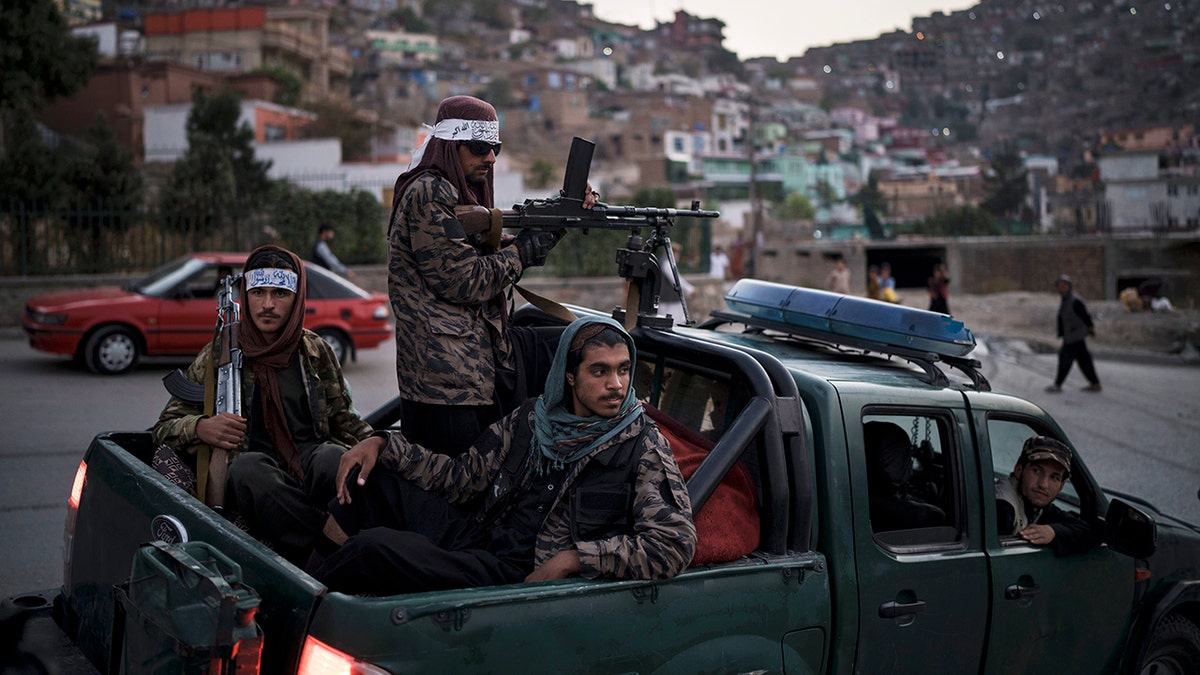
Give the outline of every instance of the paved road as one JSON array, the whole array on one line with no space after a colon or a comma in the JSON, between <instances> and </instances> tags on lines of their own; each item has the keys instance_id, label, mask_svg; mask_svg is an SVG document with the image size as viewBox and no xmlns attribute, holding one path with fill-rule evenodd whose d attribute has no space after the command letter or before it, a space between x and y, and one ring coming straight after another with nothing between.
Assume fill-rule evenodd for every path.
<instances>
[{"instance_id":1,"label":"paved road","mask_svg":"<svg viewBox=\"0 0 1200 675\"><path fill-rule=\"evenodd\" d=\"M13 330L0 333L0 496L0 598L22 591L55 587L61 582L62 535L66 496L83 450L100 431L145 429L152 425L167 398L159 380L173 368L186 365L185 361L154 361L123 377L102 377L83 372L65 360L33 352ZM1080 393L1081 377L1075 373L1062 395L1043 393L1055 357L1030 353L1012 345L996 344L981 360L995 389L1019 394L1045 407L1057 418L1102 484L1148 497L1170 512L1200 524L1198 440L1200 436L1200 368L1101 360L1098 366L1106 388L1102 394ZM345 370L359 408L368 412L389 399L395 390L394 355L389 343L381 348L364 352Z\"/></svg>"}]
</instances>

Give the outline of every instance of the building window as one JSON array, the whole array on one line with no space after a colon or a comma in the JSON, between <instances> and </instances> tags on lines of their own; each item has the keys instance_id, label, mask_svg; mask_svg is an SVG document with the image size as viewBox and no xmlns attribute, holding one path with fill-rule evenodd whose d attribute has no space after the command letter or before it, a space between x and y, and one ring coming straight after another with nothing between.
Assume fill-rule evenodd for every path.
<instances>
[{"instance_id":1,"label":"building window","mask_svg":"<svg viewBox=\"0 0 1200 675\"><path fill-rule=\"evenodd\" d=\"M1167 192L1168 196L1178 196L1178 185L1170 184L1167 187Z\"/></svg>"},{"instance_id":2,"label":"building window","mask_svg":"<svg viewBox=\"0 0 1200 675\"><path fill-rule=\"evenodd\" d=\"M264 140L265 142L286 140L286 128L282 126L268 124L264 126Z\"/></svg>"}]
</instances>

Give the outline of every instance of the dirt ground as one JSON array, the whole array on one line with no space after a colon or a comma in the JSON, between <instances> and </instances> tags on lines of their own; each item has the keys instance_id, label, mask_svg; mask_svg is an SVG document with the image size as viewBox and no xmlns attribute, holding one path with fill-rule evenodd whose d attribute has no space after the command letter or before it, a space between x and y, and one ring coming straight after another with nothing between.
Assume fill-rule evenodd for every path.
<instances>
[{"instance_id":1,"label":"dirt ground","mask_svg":"<svg viewBox=\"0 0 1200 675\"><path fill-rule=\"evenodd\" d=\"M952 316L961 321L978 336L1021 338L1029 341L1033 348L1041 350L1056 350L1059 344L1056 335L1056 318L1060 297L1055 293L1010 292L984 295L951 295L949 301ZM1096 325L1096 336L1089 340L1090 344L1118 349L1143 350L1165 354L1192 353L1200 346L1200 310L1188 309L1171 312L1131 312L1118 301L1085 300ZM925 301L924 292L902 295L906 304L921 307Z\"/></svg>"}]
</instances>

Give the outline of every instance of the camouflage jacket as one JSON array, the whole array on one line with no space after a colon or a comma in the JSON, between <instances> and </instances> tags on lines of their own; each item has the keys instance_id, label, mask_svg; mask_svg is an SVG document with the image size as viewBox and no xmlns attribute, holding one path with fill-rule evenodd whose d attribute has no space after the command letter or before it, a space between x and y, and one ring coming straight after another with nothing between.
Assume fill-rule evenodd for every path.
<instances>
[{"instance_id":1,"label":"camouflage jacket","mask_svg":"<svg viewBox=\"0 0 1200 675\"><path fill-rule=\"evenodd\" d=\"M315 431L318 437L349 447L370 436L373 431L353 406L349 389L337 360L328 344L314 332L304 329L300 346L301 362ZM196 425L203 416L203 408L171 397L153 429L153 439L156 446L164 444L179 451L193 453L201 442L196 435ZM205 346L187 370L186 378L203 385L208 364L214 349L214 341ZM254 386L254 377L250 368L246 367L242 370L243 417L248 417ZM243 436L238 452L247 450L248 437Z\"/></svg>"},{"instance_id":2,"label":"camouflage jacket","mask_svg":"<svg viewBox=\"0 0 1200 675\"><path fill-rule=\"evenodd\" d=\"M493 401L497 368L513 369L513 352L503 333L502 316L503 290L521 276L522 268L515 248L509 246L494 254L484 255L469 242L461 224L453 215L459 195L451 183L429 172L416 179L400 198L389 226L389 298L396 321L397 378L400 396L425 403L452 405L487 405Z\"/></svg>"},{"instance_id":3,"label":"camouflage jacket","mask_svg":"<svg viewBox=\"0 0 1200 675\"><path fill-rule=\"evenodd\" d=\"M558 552L573 547L579 551L581 577L590 579L603 577L626 580L671 578L686 568L695 552L697 537L686 486L666 440L651 420L643 416L609 442L570 466L563 485L536 536L534 566L540 566ZM533 425L532 407L523 406L488 428L467 452L454 459L409 443L399 432L380 432L388 442L378 461L382 467L395 471L422 488L441 495L454 504L463 505L490 488L499 475L510 451L517 424ZM632 505L633 534L620 534L597 540L579 541L572 536L570 498L586 465L607 449L641 434L635 454L638 462ZM650 427L642 434L644 424Z\"/></svg>"}]
</instances>

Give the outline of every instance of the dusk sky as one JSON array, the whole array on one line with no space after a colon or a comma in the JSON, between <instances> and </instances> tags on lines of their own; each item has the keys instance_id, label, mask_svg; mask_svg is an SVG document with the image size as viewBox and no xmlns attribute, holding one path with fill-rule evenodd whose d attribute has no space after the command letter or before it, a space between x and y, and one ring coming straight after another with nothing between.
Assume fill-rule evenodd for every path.
<instances>
[{"instance_id":1,"label":"dusk sky","mask_svg":"<svg viewBox=\"0 0 1200 675\"><path fill-rule=\"evenodd\" d=\"M781 60L802 55L808 48L872 38L897 29L910 31L912 18L927 16L937 11L952 12L979 5L978 0L843 0L839 1L797 0L590 0L599 19L652 29L656 21L669 21L679 9L702 18L717 18L725 23L725 47L743 59L771 55Z\"/></svg>"}]
</instances>

